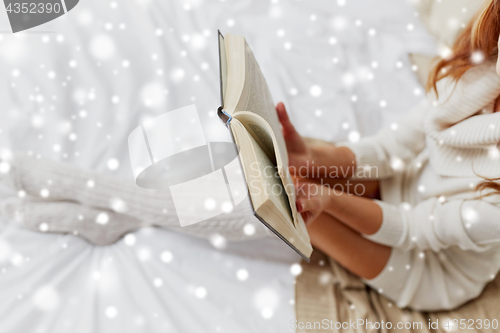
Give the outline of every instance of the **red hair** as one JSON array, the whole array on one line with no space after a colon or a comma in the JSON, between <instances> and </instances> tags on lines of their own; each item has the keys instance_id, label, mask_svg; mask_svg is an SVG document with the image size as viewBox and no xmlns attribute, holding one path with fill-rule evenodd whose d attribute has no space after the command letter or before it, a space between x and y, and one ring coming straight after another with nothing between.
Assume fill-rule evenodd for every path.
<instances>
[{"instance_id":1,"label":"red hair","mask_svg":"<svg viewBox=\"0 0 500 333\"><path fill-rule=\"evenodd\" d=\"M474 54L477 54L485 60L495 59L498 55L498 41L500 33L500 4L498 0L487 0L483 5L482 9L460 34L451 49L452 53L451 56L441 60L432 70L429 77L426 88L428 92L433 90L438 94L436 86L438 81L446 77L450 77L458 81L465 72L481 63L474 58Z\"/></svg>"},{"instance_id":2,"label":"red hair","mask_svg":"<svg viewBox=\"0 0 500 333\"><path fill-rule=\"evenodd\" d=\"M477 54L479 59L484 61L497 59L498 55L498 42L500 34L500 0L486 0L479 12L459 35L451 49L452 52L450 57L440 60L430 73L426 88L427 92L433 90L438 95L437 82L442 79L448 77L452 78L457 81L470 69L479 65L483 61L479 61L473 56ZM491 194L500 194L500 178L491 178L478 185L475 189L480 192L484 190L492 190Z\"/></svg>"}]
</instances>

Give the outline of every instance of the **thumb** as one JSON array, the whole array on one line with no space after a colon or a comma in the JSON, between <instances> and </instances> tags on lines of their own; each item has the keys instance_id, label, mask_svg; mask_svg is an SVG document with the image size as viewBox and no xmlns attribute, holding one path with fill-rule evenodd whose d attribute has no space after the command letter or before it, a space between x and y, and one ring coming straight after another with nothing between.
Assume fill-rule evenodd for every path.
<instances>
[{"instance_id":1,"label":"thumb","mask_svg":"<svg viewBox=\"0 0 500 333\"><path fill-rule=\"evenodd\" d=\"M314 197L310 198L301 198L297 200L297 209L299 213L311 212L320 210L321 206L319 201L317 197Z\"/></svg>"},{"instance_id":2,"label":"thumb","mask_svg":"<svg viewBox=\"0 0 500 333\"><path fill-rule=\"evenodd\" d=\"M282 126L282 132L287 144L287 149L298 152L305 152L307 148L303 139L301 135L297 131L291 122L284 105L281 101L276 108L279 119Z\"/></svg>"},{"instance_id":3,"label":"thumb","mask_svg":"<svg viewBox=\"0 0 500 333\"><path fill-rule=\"evenodd\" d=\"M292 133L297 133L295 129L295 128L291 122L285 107L283 103L281 101L276 107L277 112L279 120L283 128L284 135L289 135Z\"/></svg>"},{"instance_id":4,"label":"thumb","mask_svg":"<svg viewBox=\"0 0 500 333\"><path fill-rule=\"evenodd\" d=\"M321 205L317 197L312 197L314 198L308 199L302 198L297 201L297 210L301 215L303 219L305 224L308 225L314 221L318 217L321 212Z\"/></svg>"}]
</instances>

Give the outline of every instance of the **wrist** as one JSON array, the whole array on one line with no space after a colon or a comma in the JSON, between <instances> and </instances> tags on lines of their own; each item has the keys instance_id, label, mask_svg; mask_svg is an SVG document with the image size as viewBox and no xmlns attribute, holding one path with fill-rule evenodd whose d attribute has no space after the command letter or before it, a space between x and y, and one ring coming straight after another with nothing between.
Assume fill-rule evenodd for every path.
<instances>
[{"instance_id":1,"label":"wrist","mask_svg":"<svg viewBox=\"0 0 500 333\"><path fill-rule=\"evenodd\" d=\"M354 174L356 166L356 158L353 152L349 148L341 146L340 147L333 145L314 145L309 147L310 151L310 159L312 162L312 166L317 168L319 172L326 173L318 176L327 178L331 168L333 167L337 169L337 174L342 175L342 178L349 178ZM320 173L313 173L317 175ZM319 170L320 166L322 170Z\"/></svg>"},{"instance_id":2,"label":"wrist","mask_svg":"<svg viewBox=\"0 0 500 333\"><path fill-rule=\"evenodd\" d=\"M334 207L338 207L338 202L339 196L343 195L342 194L341 191L337 191L332 188L328 186L324 186L329 190L328 194L324 203L324 211L331 215L335 217L335 212L336 214Z\"/></svg>"},{"instance_id":3,"label":"wrist","mask_svg":"<svg viewBox=\"0 0 500 333\"><path fill-rule=\"evenodd\" d=\"M334 148L334 146L326 145L315 145L310 147L310 157L312 162L312 166L317 168L322 167L326 167L327 169L330 167L331 163L329 163L328 159L329 157L332 153L332 148ZM325 176L327 175L322 175Z\"/></svg>"},{"instance_id":4,"label":"wrist","mask_svg":"<svg viewBox=\"0 0 500 333\"><path fill-rule=\"evenodd\" d=\"M350 148L343 146L336 146L331 153L331 157L343 178L348 178L352 177L355 173L356 167L356 156Z\"/></svg>"}]
</instances>

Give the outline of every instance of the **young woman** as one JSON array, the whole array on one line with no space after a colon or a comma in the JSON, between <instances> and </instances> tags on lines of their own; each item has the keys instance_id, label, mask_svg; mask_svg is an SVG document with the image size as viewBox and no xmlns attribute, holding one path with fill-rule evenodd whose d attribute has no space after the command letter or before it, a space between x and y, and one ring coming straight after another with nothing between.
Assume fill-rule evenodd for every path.
<instances>
[{"instance_id":1,"label":"young woman","mask_svg":"<svg viewBox=\"0 0 500 333\"><path fill-rule=\"evenodd\" d=\"M408 113L405 119L374 136L363 139L357 143L322 146L306 143L295 130L288 117L282 102L277 107L290 158L291 173L305 166L311 175L321 174L324 179L312 179L301 173L299 179L297 207L305 218L313 245L359 276L369 285L396 302L400 306L429 311L454 308L478 296L486 285L500 269L500 145L500 69L500 59L495 69L500 32L500 0L487 1L483 10L460 35L454 46L451 58L442 60L430 74L427 99ZM337 183L345 185L347 180L329 179L329 170L342 170L350 180L365 187L364 197L338 191Z\"/></svg>"}]
</instances>

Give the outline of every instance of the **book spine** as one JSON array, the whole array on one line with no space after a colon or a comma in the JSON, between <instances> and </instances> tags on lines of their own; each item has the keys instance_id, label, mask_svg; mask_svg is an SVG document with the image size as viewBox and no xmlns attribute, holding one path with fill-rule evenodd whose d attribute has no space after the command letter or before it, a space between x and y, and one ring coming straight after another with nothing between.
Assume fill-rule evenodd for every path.
<instances>
[{"instance_id":1,"label":"book spine","mask_svg":"<svg viewBox=\"0 0 500 333\"><path fill-rule=\"evenodd\" d=\"M229 125L232 119L232 116L227 113L223 110L222 105L220 108L219 106L217 113L222 122L227 126Z\"/></svg>"}]
</instances>

